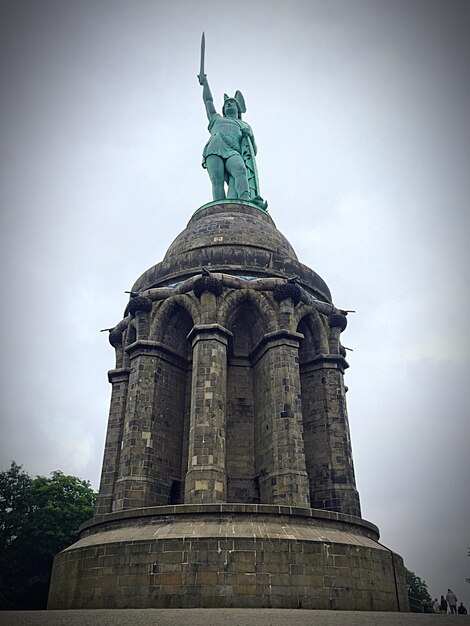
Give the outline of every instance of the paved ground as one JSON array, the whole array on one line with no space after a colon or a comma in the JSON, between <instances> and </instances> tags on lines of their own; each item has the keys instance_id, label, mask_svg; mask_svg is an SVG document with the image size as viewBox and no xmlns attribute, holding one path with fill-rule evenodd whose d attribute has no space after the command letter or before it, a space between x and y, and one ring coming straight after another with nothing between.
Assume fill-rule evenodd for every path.
<instances>
[{"instance_id":1,"label":"paved ground","mask_svg":"<svg viewBox=\"0 0 470 626\"><path fill-rule=\"evenodd\" d=\"M457 624L470 624L470 616L463 616L366 612L297 610L281 609L157 609L136 610L121 609L117 610L93 610L0 612L0 626L158 626L409 626L451 626Z\"/></svg>"}]
</instances>

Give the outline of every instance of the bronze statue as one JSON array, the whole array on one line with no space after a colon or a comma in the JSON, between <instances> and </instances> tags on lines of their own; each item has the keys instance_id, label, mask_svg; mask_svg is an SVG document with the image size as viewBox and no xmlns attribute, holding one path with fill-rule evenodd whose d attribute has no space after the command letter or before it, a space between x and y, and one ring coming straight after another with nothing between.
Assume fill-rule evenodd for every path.
<instances>
[{"instance_id":1,"label":"bronze statue","mask_svg":"<svg viewBox=\"0 0 470 626\"><path fill-rule=\"evenodd\" d=\"M255 160L257 149L252 129L247 123L242 120L242 114L246 112L245 100L239 90L232 99L224 93L224 103L221 115L216 111L204 68L205 38L203 33L201 43L201 65L198 79L203 88L203 99L209 121L208 129L211 135L204 148L202 166L207 169L211 181L214 200L233 199L253 202L266 211L267 204L259 194L259 185ZM224 188L227 183L227 194Z\"/></svg>"}]
</instances>

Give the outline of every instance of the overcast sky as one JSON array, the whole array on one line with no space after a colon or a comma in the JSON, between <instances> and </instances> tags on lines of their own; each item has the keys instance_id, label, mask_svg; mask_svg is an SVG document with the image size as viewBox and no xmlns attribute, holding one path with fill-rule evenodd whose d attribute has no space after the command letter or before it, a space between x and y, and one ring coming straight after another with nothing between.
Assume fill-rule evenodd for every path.
<instances>
[{"instance_id":1,"label":"overcast sky","mask_svg":"<svg viewBox=\"0 0 470 626\"><path fill-rule=\"evenodd\" d=\"M129 289L138 276L158 261L197 208L211 199L208 175L199 165L208 125L197 80L201 31L206 31L206 70L219 111L224 94L242 90L248 107L245 116L256 136L261 192L280 231L291 241L301 261L325 278L337 307L354 309L342 342L351 349L346 379L353 452L364 517L380 526L382 542L404 556L406 566L425 579L434 598L451 587L470 609L470 560L466 555L470 543L469 306L470 86L470 4L465 0L239 0L235 3L215 1L97 0L3 0L0 14L2 262L2 351L3 355L0 469L6 469L13 458L32 474L47 474L56 469L90 480L96 489L99 482L110 392L105 372L114 366L113 351L101 330L120 321Z\"/></svg>"}]
</instances>

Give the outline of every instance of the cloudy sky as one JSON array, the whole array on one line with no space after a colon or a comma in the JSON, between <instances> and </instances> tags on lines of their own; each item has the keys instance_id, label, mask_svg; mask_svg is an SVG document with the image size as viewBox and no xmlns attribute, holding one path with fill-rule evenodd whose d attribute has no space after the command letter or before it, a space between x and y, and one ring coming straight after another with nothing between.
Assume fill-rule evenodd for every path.
<instances>
[{"instance_id":1,"label":"cloudy sky","mask_svg":"<svg viewBox=\"0 0 470 626\"><path fill-rule=\"evenodd\" d=\"M133 280L158 261L197 208L211 199L209 179L199 163L208 125L197 80L201 31L206 31L206 69L218 108L224 94L242 90L259 149L258 164L262 194L278 227L292 243L301 261L316 270L329 283L336 306L356 310L343 337L351 368L345 373L354 457L364 517L380 526L383 543L403 555L407 567L426 580L433 598L451 588L470 606L470 560L466 555L470 539L470 474L468 284L470 112L470 6L466 0L243 0L233 3L206 0L163 2L155 0L3 0L0 14L2 261L2 392L0 470L14 459L32 474L47 474L56 469L85 478L98 487L110 391L105 372L113 366L113 350L100 330L120 321Z\"/></svg>"}]
</instances>

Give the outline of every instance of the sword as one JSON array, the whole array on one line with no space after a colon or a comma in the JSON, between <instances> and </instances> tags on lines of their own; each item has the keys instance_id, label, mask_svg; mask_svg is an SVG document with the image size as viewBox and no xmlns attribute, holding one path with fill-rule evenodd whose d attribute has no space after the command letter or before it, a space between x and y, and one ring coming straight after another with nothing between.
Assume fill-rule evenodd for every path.
<instances>
[{"instance_id":1,"label":"sword","mask_svg":"<svg viewBox=\"0 0 470 626\"><path fill-rule=\"evenodd\" d=\"M199 72L198 79L200 84L203 85L206 79L206 75L204 72L205 49L205 34L204 32L202 33L201 44L200 69L200 74Z\"/></svg>"}]
</instances>

